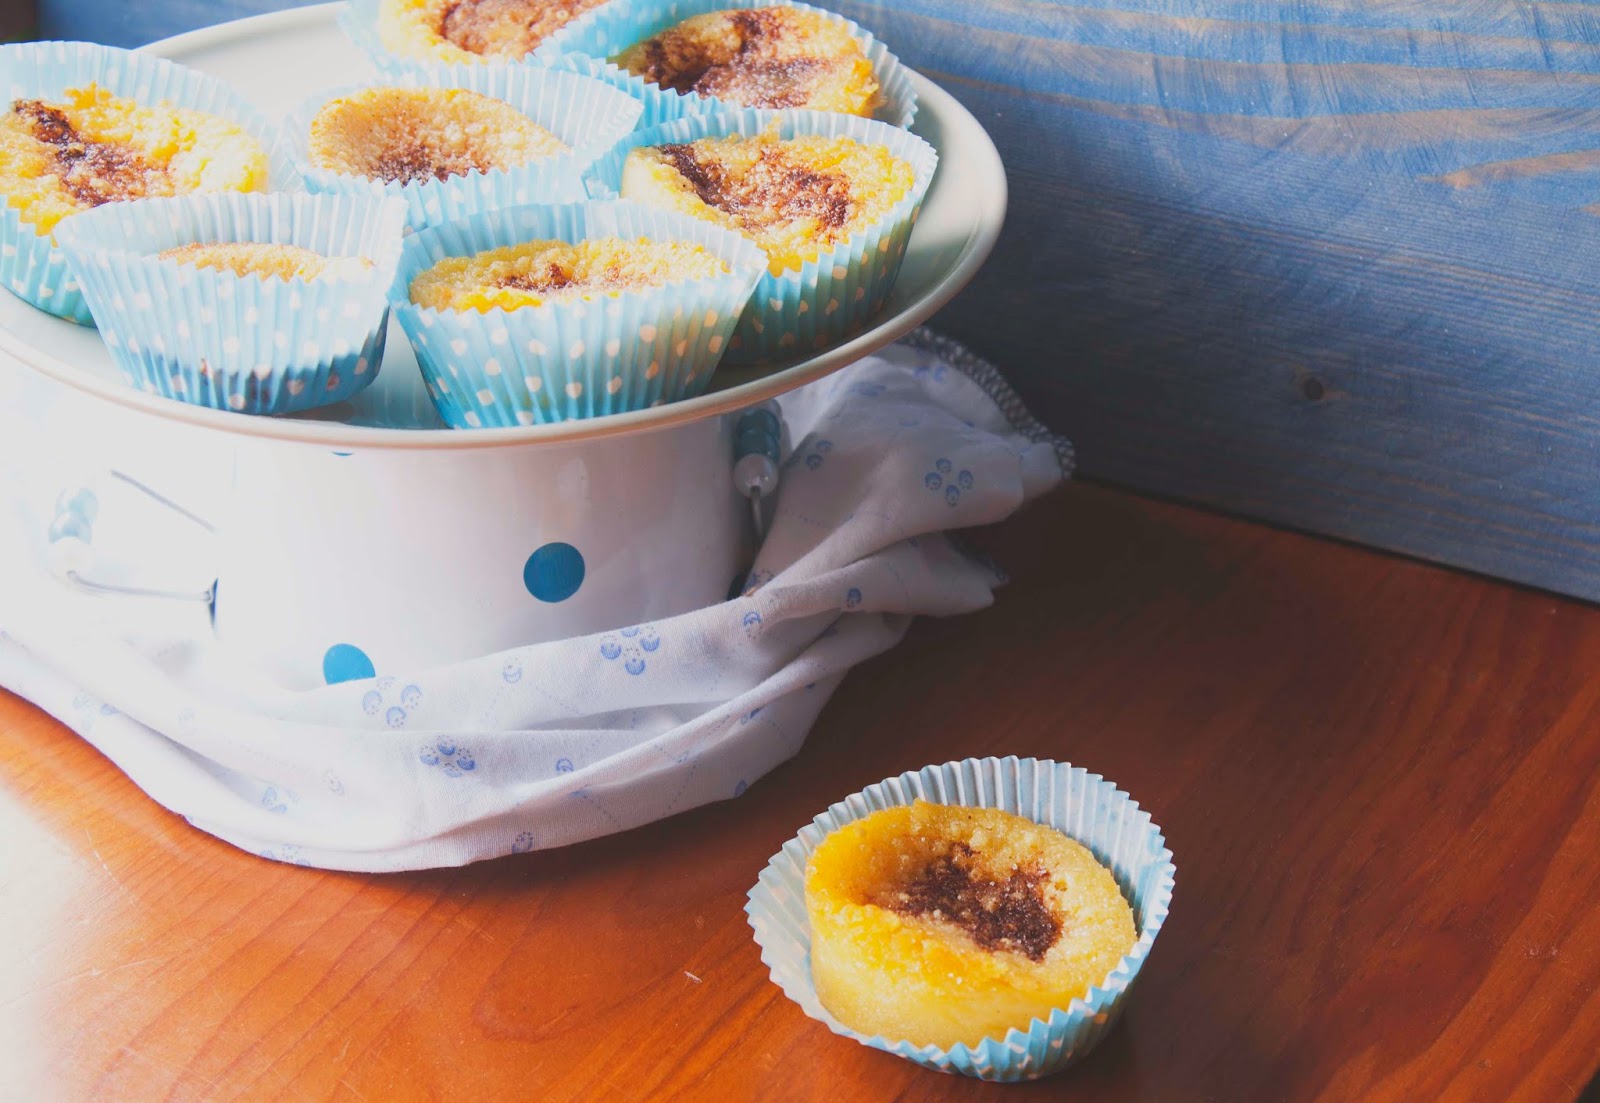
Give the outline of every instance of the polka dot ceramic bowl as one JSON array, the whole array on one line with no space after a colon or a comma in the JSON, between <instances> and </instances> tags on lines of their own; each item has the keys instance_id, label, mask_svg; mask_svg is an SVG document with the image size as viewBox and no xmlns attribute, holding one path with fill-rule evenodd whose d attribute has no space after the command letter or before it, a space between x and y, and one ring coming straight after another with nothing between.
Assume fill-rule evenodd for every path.
<instances>
[{"instance_id":1,"label":"polka dot ceramic bowl","mask_svg":"<svg viewBox=\"0 0 1600 1103\"><path fill-rule=\"evenodd\" d=\"M588 165L634 128L642 109L639 101L614 87L573 72L557 72L529 65L503 66L480 65L421 67L396 83L416 87L469 90L506 103L552 133L570 148L565 155L536 159L518 167L493 169L416 182L385 181L321 168L310 160L309 143L311 122L328 102L362 90L356 85L323 93L306 102L282 124L279 141L312 192L394 197L404 198L410 210L409 227L417 229L466 217L483 211L524 204L572 202L586 198L582 175Z\"/></svg>"},{"instance_id":2,"label":"polka dot ceramic bowl","mask_svg":"<svg viewBox=\"0 0 1600 1103\"><path fill-rule=\"evenodd\" d=\"M225 83L158 57L87 43L45 42L0 47L0 86L6 107L16 100L31 97L58 100L65 90L94 83L114 94L135 98L146 105L162 102L219 116L236 122L257 137L271 156L269 168L271 186L280 189L299 187L295 171L285 157L273 154L274 137L266 122ZM94 324L90 308L68 268L66 254L57 247L60 225L57 237L38 234L0 194L0 285L38 308L83 325Z\"/></svg>"},{"instance_id":3,"label":"polka dot ceramic bowl","mask_svg":"<svg viewBox=\"0 0 1600 1103\"><path fill-rule=\"evenodd\" d=\"M766 263L762 252L742 237L705 222L621 201L527 207L493 212L418 233L407 240L392 298L396 315L412 343L430 394L444 419L456 428L505 427L621 413L691 397L704 391ZM578 241L602 236L697 243L729 265L728 274L649 289L511 310L442 311L411 304L409 285L424 270L443 259L536 240Z\"/></svg>"},{"instance_id":4,"label":"polka dot ceramic bowl","mask_svg":"<svg viewBox=\"0 0 1600 1103\"><path fill-rule=\"evenodd\" d=\"M849 138L862 143L885 146L893 155L910 163L915 173L911 191L875 225L800 266L777 274L765 271L729 345L728 362L743 364L790 360L828 348L864 328L883 307L899 273L912 230L938 165L938 153L920 137L885 123L843 115L801 111L774 112L743 110L681 119L628 137L591 166L587 174L589 193L597 198L619 195L627 154L634 148L738 135L755 137L775 128L781 139L807 135Z\"/></svg>"},{"instance_id":5,"label":"polka dot ceramic bowl","mask_svg":"<svg viewBox=\"0 0 1600 1103\"><path fill-rule=\"evenodd\" d=\"M280 194L193 196L107 205L63 221L57 234L111 354L130 385L180 401L248 414L290 413L342 401L371 384L380 368L387 322L387 295L399 262L406 207L395 199ZM158 258L163 250L196 243L258 242L298 246L331 258L363 258L370 264L339 265L337 273L312 280L239 275Z\"/></svg>"}]
</instances>

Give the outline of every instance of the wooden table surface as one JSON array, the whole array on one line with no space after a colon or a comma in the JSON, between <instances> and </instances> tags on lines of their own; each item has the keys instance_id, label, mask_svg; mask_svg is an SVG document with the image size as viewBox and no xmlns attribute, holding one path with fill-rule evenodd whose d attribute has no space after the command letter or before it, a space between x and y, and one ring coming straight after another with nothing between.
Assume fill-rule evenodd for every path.
<instances>
[{"instance_id":1,"label":"wooden table surface","mask_svg":"<svg viewBox=\"0 0 1600 1103\"><path fill-rule=\"evenodd\" d=\"M0 703L0 1099L427 1099L1014 1100L1575 1099L1600 1060L1600 611L1574 602L1081 484L982 538L1015 576L992 611L917 625L905 645L852 674L799 756L738 799L595 844L419 875L353 876L271 864L208 838L149 801L88 745L16 699ZM1006 1089L938 1075L830 1035L768 982L740 908L766 858L828 802L904 768L991 752L1060 757L1105 773L1151 809L1177 857L1176 902L1122 1023L1088 1061L1054 1080Z\"/></svg>"}]
</instances>

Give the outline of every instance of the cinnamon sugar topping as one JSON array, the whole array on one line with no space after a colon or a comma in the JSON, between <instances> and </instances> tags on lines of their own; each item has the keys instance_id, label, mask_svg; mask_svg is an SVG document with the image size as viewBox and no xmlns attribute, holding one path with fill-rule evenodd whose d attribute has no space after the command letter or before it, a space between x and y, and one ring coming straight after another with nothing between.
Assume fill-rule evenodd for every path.
<instances>
[{"instance_id":1,"label":"cinnamon sugar topping","mask_svg":"<svg viewBox=\"0 0 1600 1103\"><path fill-rule=\"evenodd\" d=\"M81 207L94 207L110 202L141 198L151 193L161 174L160 170L148 164L134 151L118 145L90 140L79 134L63 110L39 100L17 100L12 105L13 112L27 122L33 139L51 148L51 160L62 186Z\"/></svg>"},{"instance_id":2,"label":"cinnamon sugar topping","mask_svg":"<svg viewBox=\"0 0 1600 1103\"><path fill-rule=\"evenodd\" d=\"M1046 875L1040 869L1013 869L1005 881L991 880L973 872L973 850L964 843L956 843L949 854L933 861L908 883L888 895L880 905L899 913L945 920L961 928L984 950L1016 952L1038 963L1061 936L1061 920L1045 903L1042 887Z\"/></svg>"},{"instance_id":3,"label":"cinnamon sugar topping","mask_svg":"<svg viewBox=\"0 0 1600 1103\"><path fill-rule=\"evenodd\" d=\"M834 230L847 224L854 210L850 178L840 173L822 172L799 163L787 154L783 147L775 143L762 148L753 166L735 179L720 162L698 158L692 145L672 144L659 147L661 152L704 202L737 218L744 226L752 228L812 218L822 227Z\"/></svg>"},{"instance_id":4,"label":"cinnamon sugar topping","mask_svg":"<svg viewBox=\"0 0 1600 1103\"><path fill-rule=\"evenodd\" d=\"M599 5L605 0L446 0L440 10L436 31L439 37L468 52L486 56L523 57L537 47L543 40L579 15Z\"/></svg>"},{"instance_id":5,"label":"cinnamon sugar topping","mask_svg":"<svg viewBox=\"0 0 1600 1103\"><path fill-rule=\"evenodd\" d=\"M774 109L805 107L869 114L878 91L870 66L857 43L845 29L815 14L779 5L763 9L715 12L692 18L623 52L616 60L619 65L650 82L682 94L700 94L747 106Z\"/></svg>"}]
</instances>

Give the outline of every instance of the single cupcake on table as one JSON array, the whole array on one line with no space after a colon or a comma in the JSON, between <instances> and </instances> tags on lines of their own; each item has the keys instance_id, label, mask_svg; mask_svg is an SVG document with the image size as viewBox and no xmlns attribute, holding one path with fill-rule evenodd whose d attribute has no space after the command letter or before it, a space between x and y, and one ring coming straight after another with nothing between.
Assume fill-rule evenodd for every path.
<instances>
[{"instance_id":1,"label":"single cupcake on table","mask_svg":"<svg viewBox=\"0 0 1600 1103\"><path fill-rule=\"evenodd\" d=\"M542 60L578 55L605 62L637 84L634 92L646 102L646 118L653 122L732 107L819 110L873 118L908 127L916 115L916 95L909 76L892 53L859 26L834 13L788 0L668 0L614 0L573 21L538 50Z\"/></svg>"},{"instance_id":2,"label":"single cupcake on table","mask_svg":"<svg viewBox=\"0 0 1600 1103\"><path fill-rule=\"evenodd\" d=\"M399 261L406 209L400 200L277 193L269 195L186 196L105 206L63 222L58 233L69 262L98 321L104 341L130 384L148 392L210 408L250 414L292 413L344 401L370 384L380 369L387 327L388 295Z\"/></svg>"},{"instance_id":3,"label":"single cupcake on table","mask_svg":"<svg viewBox=\"0 0 1600 1103\"><path fill-rule=\"evenodd\" d=\"M773 857L750 894L746 911L774 982L809 1014L839 1034L938 1070L998 1081L1030 1080L1059 1071L1091 1050L1115 1022L1169 909L1175 870L1160 831L1130 797L1099 776L1067 764L1033 759L995 758L953 762L888 779L830 807Z\"/></svg>"},{"instance_id":4,"label":"single cupcake on table","mask_svg":"<svg viewBox=\"0 0 1600 1103\"><path fill-rule=\"evenodd\" d=\"M884 124L833 113L748 111L737 114L685 119L633 137L595 164L590 176L594 193L612 189L623 197L721 225L750 239L768 256L768 272L744 316L730 352L730 361L748 363L787 358L824 349L862 327L883 305L897 275L912 224L935 171L938 155L918 137Z\"/></svg>"},{"instance_id":5,"label":"single cupcake on table","mask_svg":"<svg viewBox=\"0 0 1600 1103\"><path fill-rule=\"evenodd\" d=\"M630 411L692 396L705 389L763 266L762 254L739 236L697 220L616 201L507 209L426 230L408 240L393 298L396 315L412 342L430 394L444 419L456 428L508 427Z\"/></svg>"},{"instance_id":6,"label":"single cupcake on table","mask_svg":"<svg viewBox=\"0 0 1600 1103\"><path fill-rule=\"evenodd\" d=\"M93 319L51 238L64 219L106 204L174 195L265 191L273 183L291 184L294 175L286 160L271 162L265 124L222 83L145 55L76 43L42 43L0 48L0 66L15 80L13 97L0 116L0 282L34 306L84 324Z\"/></svg>"},{"instance_id":7,"label":"single cupcake on table","mask_svg":"<svg viewBox=\"0 0 1600 1103\"><path fill-rule=\"evenodd\" d=\"M583 199L582 169L631 129L642 108L624 92L580 75L534 68L477 66L436 69L417 74L415 84L347 88L319 96L301 107L284 125L282 138L313 192L349 194L390 194L406 199L411 211L410 226L420 228L504 206Z\"/></svg>"},{"instance_id":8,"label":"single cupcake on table","mask_svg":"<svg viewBox=\"0 0 1600 1103\"><path fill-rule=\"evenodd\" d=\"M811 924L812 973L819 999L841 1022L860 1032L946 1048L1000 1037L1086 995L1132 950L1137 938L1132 913L1111 874L1084 847L1059 832L1001 810L952 807L920 802L884 810L834 831L812 854L806 870L806 905Z\"/></svg>"}]
</instances>

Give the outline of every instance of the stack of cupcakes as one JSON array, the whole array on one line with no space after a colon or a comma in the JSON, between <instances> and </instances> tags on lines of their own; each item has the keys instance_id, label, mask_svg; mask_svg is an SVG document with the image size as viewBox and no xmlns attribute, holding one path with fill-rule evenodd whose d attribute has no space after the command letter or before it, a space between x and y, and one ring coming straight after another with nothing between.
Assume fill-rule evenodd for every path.
<instances>
[{"instance_id":1,"label":"stack of cupcakes","mask_svg":"<svg viewBox=\"0 0 1600 1103\"><path fill-rule=\"evenodd\" d=\"M662 5L633 0L352 0L340 24L379 67L379 81L314 96L273 131L222 82L145 55L69 42L3 48L14 101L0 123L0 283L35 306L99 329L130 384L170 398L246 414L288 414L348 399L378 374L391 310L413 345L429 394L448 423L461 428L522 425L635 410L700 394L720 361L765 362L808 356L858 331L885 302L938 161L933 149L906 129L917 111L910 76L880 42L839 15L785 0L678 0Z\"/></svg>"}]
</instances>

